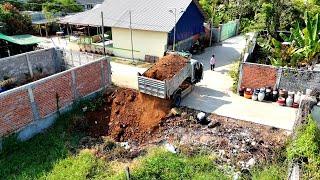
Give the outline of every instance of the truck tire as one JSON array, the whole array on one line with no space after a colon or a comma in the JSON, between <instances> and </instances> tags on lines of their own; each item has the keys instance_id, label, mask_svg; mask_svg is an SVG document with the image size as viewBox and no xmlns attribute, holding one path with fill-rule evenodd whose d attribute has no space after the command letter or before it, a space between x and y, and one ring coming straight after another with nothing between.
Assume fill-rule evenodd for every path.
<instances>
[{"instance_id":1,"label":"truck tire","mask_svg":"<svg viewBox=\"0 0 320 180\"><path fill-rule=\"evenodd\" d=\"M173 98L173 106L178 107L180 107L182 99L181 94L175 94Z\"/></svg>"}]
</instances>

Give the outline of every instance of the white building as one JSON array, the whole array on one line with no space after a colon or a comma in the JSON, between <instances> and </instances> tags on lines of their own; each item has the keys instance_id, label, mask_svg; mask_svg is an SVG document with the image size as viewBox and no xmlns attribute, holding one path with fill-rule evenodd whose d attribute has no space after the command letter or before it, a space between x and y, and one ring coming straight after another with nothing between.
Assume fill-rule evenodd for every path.
<instances>
[{"instance_id":1,"label":"white building","mask_svg":"<svg viewBox=\"0 0 320 180\"><path fill-rule=\"evenodd\" d=\"M176 25L176 40L178 41L192 38L203 32L204 15L199 5L197 0L112 0L106 0L102 5L97 8L62 19L61 23L67 23L75 25L95 26L98 27L102 24L101 12L103 12L104 19L103 17L104 26L111 27L113 44L111 48L114 54L121 57L128 58L132 58L132 48L135 59L144 59L149 56L162 57L167 49L167 47L173 44L174 28Z\"/></svg>"}]
</instances>

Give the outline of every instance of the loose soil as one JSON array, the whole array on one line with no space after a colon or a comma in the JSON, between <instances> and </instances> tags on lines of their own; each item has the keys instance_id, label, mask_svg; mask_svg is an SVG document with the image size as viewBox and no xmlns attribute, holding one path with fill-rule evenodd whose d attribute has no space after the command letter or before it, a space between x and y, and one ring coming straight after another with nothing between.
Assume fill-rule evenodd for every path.
<instances>
[{"instance_id":1,"label":"loose soil","mask_svg":"<svg viewBox=\"0 0 320 180\"><path fill-rule=\"evenodd\" d=\"M153 131L159 126L159 124L168 113L170 110L170 101L143 94L131 89L121 89L116 92L112 105L111 116L109 127L110 130L109 135L117 141L123 141L134 140L140 142L149 137Z\"/></svg>"},{"instance_id":2,"label":"loose soil","mask_svg":"<svg viewBox=\"0 0 320 180\"><path fill-rule=\"evenodd\" d=\"M170 110L171 104L169 100L162 99L140 93L138 91L130 89L118 89L111 93L105 94L104 97L105 102L103 106L96 111L91 112L91 111L86 112L86 120L84 121L85 125L80 125L88 128L82 128L91 136L95 137L108 135L116 141L127 141L140 143L145 141L159 126L160 122L166 117Z\"/></svg>"},{"instance_id":3,"label":"loose soil","mask_svg":"<svg viewBox=\"0 0 320 180\"><path fill-rule=\"evenodd\" d=\"M187 59L178 55L171 55L173 54L162 57L154 66L153 66L144 73L143 76L163 81L164 80L172 78L175 74L176 74L185 66L188 61Z\"/></svg>"},{"instance_id":4,"label":"loose soil","mask_svg":"<svg viewBox=\"0 0 320 180\"><path fill-rule=\"evenodd\" d=\"M237 169L250 168L250 162L262 164L279 158L281 149L285 148L286 141L290 133L284 130L220 116L208 114L206 122L198 122L196 118L199 111L186 108L182 108L178 110L180 115L170 112L170 102L166 100L143 94L131 89L118 89L113 92L105 95L106 102L104 106L97 111L87 113L87 118L90 118L89 123L89 134L93 136L108 136L114 140L119 142L127 142L130 147L130 151L138 153L153 145L158 145L167 142L173 144L178 150L191 155L203 150L214 153L217 157L217 164L230 166Z\"/></svg>"}]
</instances>

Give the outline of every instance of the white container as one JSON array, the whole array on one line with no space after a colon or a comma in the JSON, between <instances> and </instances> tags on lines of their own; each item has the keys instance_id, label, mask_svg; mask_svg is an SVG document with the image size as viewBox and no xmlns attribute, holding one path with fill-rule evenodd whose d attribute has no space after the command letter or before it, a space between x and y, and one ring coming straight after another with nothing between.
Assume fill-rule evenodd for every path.
<instances>
[{"instance_id":1,"label":"white container","mask_svg":"<svg viewBox=\"0 0 320 180\"><path fill-rule=\"evenodd\" d=\"M258 97L258 101L262 102L264 100L265 96L265 92L259 92Z\"/></svg>"},{"instance_id":2,"label":"white container","mask_svg":"<svg viewBox=\"0 0 320 180\"><path fill-rule=\"evenodd\" d=\"M302 94L299 90L296 95L294 97L294 103L300 104L300 102Z\"/></svg>"},{"instance_id":3,"label":"white container","mask_svg":"<svg viewBox=\"0 0 320 180\"><path fill-rule=\"evenodd\" d=\"M253 101L257 101L258 99L258 95L254 93L253 92L252 99Z\"/></svg>"},{"instance_id":4,"label":"white container","mask_svg":"<svg viewBox=\"0 0 320 180\"><path fill-rule=\"evenodd\" d=\"M306 96L310 96L312 91L311 89L306 89Z\"/></svg>"},{"instance_id":5,"label":"white container","mask_svg":"<svg viewBox=\"0 0 320 180\"><path fill-rule=\"evenodd\" d=\"M286 106L291 107L292 107L293 103L293 97L292 96L288 96L288 98L286 100Z\"/></svg>"}]
</instances>

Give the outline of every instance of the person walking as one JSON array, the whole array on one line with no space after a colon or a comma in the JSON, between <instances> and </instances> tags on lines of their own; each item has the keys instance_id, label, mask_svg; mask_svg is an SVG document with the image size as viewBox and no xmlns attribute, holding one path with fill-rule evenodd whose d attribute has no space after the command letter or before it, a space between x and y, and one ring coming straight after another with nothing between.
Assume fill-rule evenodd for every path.
<instances>
[{"instance_id":1,"label":"person walking","mask_svg":"<svg viewBox=\"0 0 320 180\"><path fill-rule=\"evenodd\" d=\"M211 70L214 71L216 61L215 56L216 55L212 55L212 58L211 56L210 62Z\"/></svg>"}]
</instances>

